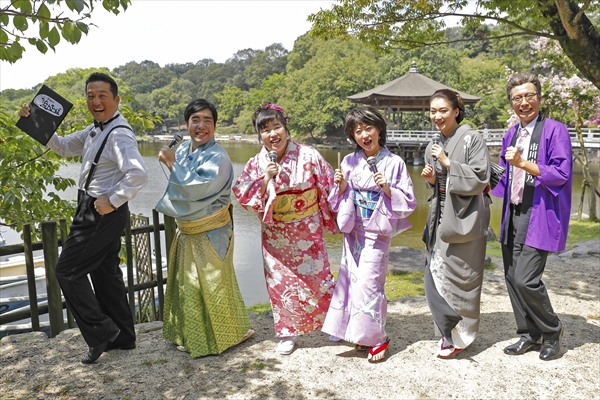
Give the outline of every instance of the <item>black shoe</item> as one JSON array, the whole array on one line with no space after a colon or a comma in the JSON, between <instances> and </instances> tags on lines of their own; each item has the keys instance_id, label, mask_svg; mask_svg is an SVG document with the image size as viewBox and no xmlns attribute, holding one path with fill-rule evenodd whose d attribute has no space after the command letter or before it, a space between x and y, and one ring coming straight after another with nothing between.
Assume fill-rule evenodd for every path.
<instances>
[{"instance_id":1,"label":"black shoe","mask_svg":"<svg viewBox=\"0 0 600 400\"><path fill-rule=\"evenodd\" d=\"M104 351L107 352L113 350L131 350L136 348L136 342L127 343L123 344L118 344L113 342L109 342L106 347Z\"/></svg>"},{"instance_id":2,"label":"black shoe","mask_svg":"<svg viewBox=\"0 0 600 400\"><path fill-rule=\"evenodd\" d=\"M115 335L105 342L103 342L96 346L92 347L90 345L88 352L82 360L82 363L87 364L91 364L95 362L101 355L105 350L109 342L111 342L117 338L120 332L119 330Z\"/></svg>"},{"instance_id":3,"label":"black shoe","mask_svg":"<svg viewBox=\"0 0 600 400\"><path fill-rule=\"evenodd\" d=\"M557 358L560 353L561 347L561 342L564 330L564 329L561 325L561 330L560 330L558 338L554 340L544 340L544 342L539 357L541 360L548 361Z\"/></svg>"},{"instance_id":4,"label":"black shoe","mask_svg":"<svg viewBox=\"0 0 600 400\"><path fill-rule=\"evenodd\" d=\"M541 338L536 341L532 341L521 337L518 342L508 346L504 348L504 353L508 355L520 355L524 354L529 351L534 350L540 350L542 342Z\"/></svg>"}]
</instances>

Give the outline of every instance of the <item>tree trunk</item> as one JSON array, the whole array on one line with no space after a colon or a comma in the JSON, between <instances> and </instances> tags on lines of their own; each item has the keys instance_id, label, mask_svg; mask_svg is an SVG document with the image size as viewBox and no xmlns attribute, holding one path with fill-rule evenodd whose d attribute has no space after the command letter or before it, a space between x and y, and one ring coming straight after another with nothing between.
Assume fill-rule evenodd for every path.
<instances>
[{"instance_id":1,"label":"tree trunk","mask_svg":"<svg viewBox=\"0 0 600 400\"><path fill-rule=\"evenodd\" d=\"M577 2L570 0L536 0L540 6L542 14L549 19L550 24L550 28L558 40L565 53L584 76L600 89L600 35L587 16L582 12Z\"/></svg>"},{"instance_id":2,"label":"tree trunk","mask_svg":"<svg viewBox=\"0 0 600 400\"><path fill-rule=\"evenodd\" d=\"M590 220L595 222L598 220L596 212L596 195L597 193L594 186L593 181L590 181L591 177L588 170L588 177L590 177L585 180L588 184L589 189L590 189L588 194L589 198L589 202L590 212L589 211Z\"/></svg>"},{"instance_id":3,"label":"tree trunk","mask_svg":"<svg viewBox=\"0 0 600 400\"><path fill-rule=\"evenodd\" d=\"M581 116L579 116L575 126L582 153L581 159L579 159L582 165L582 170L584 181L583 183L581 201L579 215L579 220L581 220L581 212L584 200L585 186L590 189L588 194L589 198L589 219L594 222L597 221L596 206L596 191L593 179L590 174L589 170L587 154L581 130L582 124Z\"/></svg>"},{"instance_id":4,"label":"tree trunk","mask_svg":"<svg viewBox=\"0 0 600 400\"><path fill-rule=\"evenodd\" d=\"M579 204L577 221L581 223L583 211L583 206L585 198L585 191L587 186L586 183L585 178L583 182L582 181L580 204Z\"/></svg>"}]
</instances>

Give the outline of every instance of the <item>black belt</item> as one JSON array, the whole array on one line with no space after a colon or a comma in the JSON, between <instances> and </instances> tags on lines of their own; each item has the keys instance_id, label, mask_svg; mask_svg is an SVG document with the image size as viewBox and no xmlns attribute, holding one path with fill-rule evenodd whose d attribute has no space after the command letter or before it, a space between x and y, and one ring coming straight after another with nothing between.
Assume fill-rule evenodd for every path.
<instances>
[{"instance_id":1,"label":"black belt","mask_svg":"<svg viewBox=\"0 0 600 400\"><path fill-rule=\"evenodd\" d=\"M523 203L517 204L515 204L511 203L510 206L511 211L513 211L516 215L520 215L521 211L521 204Z\"/></svg>"}]
</instances>

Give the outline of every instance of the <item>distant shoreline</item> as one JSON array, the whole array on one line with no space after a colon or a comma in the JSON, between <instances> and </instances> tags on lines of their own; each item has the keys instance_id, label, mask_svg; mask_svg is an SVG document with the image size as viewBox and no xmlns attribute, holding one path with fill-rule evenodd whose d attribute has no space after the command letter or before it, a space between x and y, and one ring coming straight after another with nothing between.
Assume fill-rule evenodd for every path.
<instances>
[{"instance_id":1,"label":"distant shoreline","mask_svg":"<svg viewBox=\"0 0 600 400\"><path fill-rule=\"evenodd\" d=\"M255 135L246 135L242 134L234 135L221 135L215 134L215 139L218 141L239 141L248 143L259 144ZM311 143L306 143L318 149L341 150L353 150L354 146L338 143L319 144ZM149 140L143 140L139 142L168 142L173 139L173 135L148 135ZM588 161L593 164L600 163L600 149L587 149ZM498 157L501 149L501 146L490 146L489 149L491 157ZM304 143L301 139L299 142Z\"/></svg>"}]
</instances>

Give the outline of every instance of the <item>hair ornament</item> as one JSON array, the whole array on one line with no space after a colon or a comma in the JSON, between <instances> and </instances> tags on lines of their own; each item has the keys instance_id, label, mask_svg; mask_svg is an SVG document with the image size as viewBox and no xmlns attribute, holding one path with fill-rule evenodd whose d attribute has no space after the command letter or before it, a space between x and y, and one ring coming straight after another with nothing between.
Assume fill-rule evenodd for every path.
<instances>
[{"instance_id":1,"label":"hair ornament","mask_svg":"<svg viewBox=\"0 0 600 400\"><path fill-rule=\"evenodd\" d=\"M283 108L280 106L276 104L271 103L267 103L261 108L266 109L270 109L279 112L283 117L286 123L289 123L289 117L283 112Z\"/></svg>"}]
</instances>

